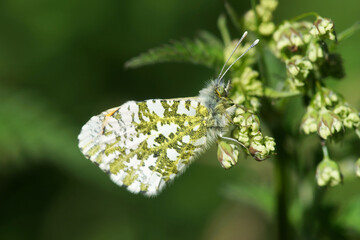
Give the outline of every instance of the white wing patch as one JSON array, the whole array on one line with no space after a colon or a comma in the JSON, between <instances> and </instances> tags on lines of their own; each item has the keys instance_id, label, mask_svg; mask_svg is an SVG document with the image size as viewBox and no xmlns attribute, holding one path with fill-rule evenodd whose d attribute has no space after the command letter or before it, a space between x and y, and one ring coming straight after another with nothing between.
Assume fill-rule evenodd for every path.
<instances>
[{"instance_id":1,"label":"white wing patch","mask_svg":"<svg viewBox=\"0 0 360 240\"><path fill-rule=\"evenodd\" d=\"M196 155L204 150L208 139L208 126L209 114L207 108L196 99L190 99L149 100L142 102L129 101L119 107L111 109L91 118L83 127L78 137L80 149L85 156L98 165L101 169L109 174L111 179L120 186L124 186L133 193L142 193L148 196L156 195L162 190L166 183L170 181L185 170L186 166L192 162Z\"/></svg>"}]
</instances>

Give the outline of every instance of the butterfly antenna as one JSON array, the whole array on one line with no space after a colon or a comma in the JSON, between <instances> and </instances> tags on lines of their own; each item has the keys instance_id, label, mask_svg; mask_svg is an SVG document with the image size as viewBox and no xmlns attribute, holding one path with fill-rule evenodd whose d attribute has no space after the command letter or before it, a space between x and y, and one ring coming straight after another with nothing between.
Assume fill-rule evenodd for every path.
<instances>
[{"instance_id":1,"label":"butterfly antenna","mask_svg":"<svg viewBox=\"0 0 360 240\"><path fill-rule=\"evenodd\" d=\"M221 81L225 75L235 63L243 57L249 50L257 45L259 41L259 39L256 39L251 45L245 52L241 54L241 56L236 59L226 70L222 75L221 74L220 81Z\"/></svg>"},{"instance_id":2,"label":"butterfly antenna","mask_svg":"<svg viewBox=\"0 0 360 240\"><path fill-rule=\"evenodd\" d=\"M226 61L222 68L220 73L218 77L218 79L222 79L220 77L222 74L225 67L230 59L233 55L236 50L246 36L247 36L248 32L246 31L245 31L242 36L240 40L238 42L236 46L233 50L232 52Z\"/></svg>"}]
</instances>

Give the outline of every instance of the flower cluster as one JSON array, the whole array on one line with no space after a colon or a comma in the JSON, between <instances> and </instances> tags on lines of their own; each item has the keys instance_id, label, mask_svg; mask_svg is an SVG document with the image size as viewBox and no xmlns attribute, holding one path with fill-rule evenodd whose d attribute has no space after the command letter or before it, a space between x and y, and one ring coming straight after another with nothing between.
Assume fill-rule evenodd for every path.
<instances>
[{"instance_id":1,"label":"flower cluster","mask_svg":"<svg viewBox=\"0 0 360 240\"><path fill-rule=\"evenodd\" d=\"M250 30L253 31L258 31L258 33L262 35L267 36L271 35L274 31L275 29L275 25L272 21L273 16L273 12L276 8L278 4L278 0L260 0L260 3L255 7L256 13L252 10L250 10L245 14L244 19L244 24L245 28Z\"/></svg>"},{"instance_id":2,"label":"flower cluster","mask_svg":"<svg viewBox=\"0 0 360 240\"><path fill-rule=\"evenodd\" d=\"M314 36L316 36L322 39L325 39L336 40L336 36L334 28L334 24L332 20L327 18L318 17L316 21L314 23L310 31L310 33Z\"/></svg>"},{"instance_id":3,"label":"flower cluster","mask_svg":"<svg viewBox=\"0 0 360 240\"><path fill-rule=\"evenodd\" d=\"M316 172L316 176L317 184L320 186L335 186L341 183L342 183L342 176L339 165L328 157L324 157L324 159L318 164Z\"/></svg>"},{"instance_id":4,"label":"flower cluster","mask_svg":"<svg viewBox=\"0 0 360 240\"><path fill-rule=\"evenodd\" d=\"M307 112L305 114L303 118L301 127L303 131L307 134L317 132L321 138L326 139L330 136L346 128L354 129L360 127L360 121L359 112L355 109L349 106L349 104L340 96L331 90L326 88L322 87L315 95L307 108Z\"/></svg>"},{"instance_id":5,"label":"flower cluster","mask_svg":"<svg viewBox=\"0 0 360 240\"><path fill-rule=\"evenodd\" d=\"M234 138L240 142L243 146L247 148L249 153L257 160L262 160L266 159L269 155L273 154L275 150L275 142L272 137L264 136L260 130L260 122L257 116L248 110L246 111L240 108L237 108L233 121L236 127L232 134Z\"/></svg>"},{"instance_id":6,"label":"flower cluster","mask_svg":"<svg viewBox=\"0 0 360 240\"><path fill-rule=\"evenodd\" d=\"M232 80L232 89L234 93L232 99L236 104L245 106L253 111L257 111L260 105L259 96L262 96L263 92L263 87L262 82L258 79L259 73L249 67L245 67L245 68L239 77L234 77Z\"/></svg>"},{"instance_id":7,"label":"flower cluster","mask_svg":"<svg viewBox=\"0 0 360 240\"><path fill-rule=\"evenodd\" d=\"M275 55L286 64L287 70L287 82L290 90L306 90L310 88L315 79L320 79L329 76L337 78L341 78L344 76L344 72L341 59L338 54L329 52L327 44L325 40L336 40L336 37L333 22L329 19L318 17L318 19L313 23L307 21L295 22L285 22L277 28L273 35L273 50Z\"/></svg>"}]
</instances>

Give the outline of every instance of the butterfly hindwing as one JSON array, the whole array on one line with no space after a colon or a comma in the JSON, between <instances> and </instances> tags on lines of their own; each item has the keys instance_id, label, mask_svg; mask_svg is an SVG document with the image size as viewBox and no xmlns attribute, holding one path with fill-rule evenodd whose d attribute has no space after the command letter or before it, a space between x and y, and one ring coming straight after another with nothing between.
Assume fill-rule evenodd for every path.
<instances>
[{"instance_id":1,"label":"butterfly hindwing","mask_svg":"<svg viewBox=\"0 0 360 240\"><path fill-rule=\"evenodd\" d=\"M192 162L196 155L204 150L207 142L207 122L209 115L207 108L201 104L197 98L183 98L185 99L149 100L140 102L130 101L125 103L119 107L111 109L91 118L83 127L79 137L79 146L84 155L99 166L102 170L109 173L112 180L119 185L125 186L132 192L136 193L141 192L149 196L158 194L168 181L172 180L177 175L183 172L188 164Z\"/></svg>"}]
</instances>

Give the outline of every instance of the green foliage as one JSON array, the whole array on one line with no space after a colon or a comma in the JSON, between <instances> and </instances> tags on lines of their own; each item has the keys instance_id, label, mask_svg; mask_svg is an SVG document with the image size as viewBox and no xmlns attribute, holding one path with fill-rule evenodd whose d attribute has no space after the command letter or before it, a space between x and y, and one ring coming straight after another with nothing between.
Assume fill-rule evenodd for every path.
<instances>
[{"instance_id":1,"label":"green foliage","mask_svg":"<svg viewBox=\"0 0 360 240\"><path fill-rule=\"evenodd\" d=\"M161 47L156 48L149 50L149 51L131 59L125 63L125 67L130 68L135 68L156 63L171 62L189 62L195 64L203 65L207 67L212 68L219 66L223 60L223 47L220 41L214 36L206 31L201 31L198 38L191 40L187 39L180 41L174 41Z\"/></svg>"}]
</instances>

